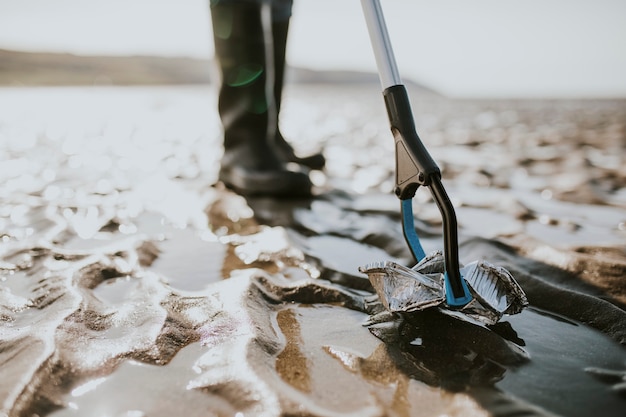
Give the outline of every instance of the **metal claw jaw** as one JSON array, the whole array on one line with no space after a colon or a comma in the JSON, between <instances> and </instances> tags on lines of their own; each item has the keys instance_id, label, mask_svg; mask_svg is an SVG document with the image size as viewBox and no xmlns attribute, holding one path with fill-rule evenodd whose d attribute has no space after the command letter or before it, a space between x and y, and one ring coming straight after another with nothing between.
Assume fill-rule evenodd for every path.
<instances>
[{"instance_id":1,"label":"metal claw jaw","mask_svg":"<svg viewBox=\"0 0 626 417\"><path fill-rule=\"evenodd\" d=\"M451 308L461 308L473 299L465 281L461 275L458 256L458 241L456 217L453 206L441 182L441 171L430 155L416 132L407 92L403 85L395 85L384 90L383 94L395 142L396 172L395 193L401 201L401 206L403 233L409 247L413 255L418 262L425 257L425 253L419 241L419 237L415 231L412 204L412 199L420 186L427 186L442 215L443 223L445 270L444 276L446 297L446 304Z\"/></svg>"}]
</instances>

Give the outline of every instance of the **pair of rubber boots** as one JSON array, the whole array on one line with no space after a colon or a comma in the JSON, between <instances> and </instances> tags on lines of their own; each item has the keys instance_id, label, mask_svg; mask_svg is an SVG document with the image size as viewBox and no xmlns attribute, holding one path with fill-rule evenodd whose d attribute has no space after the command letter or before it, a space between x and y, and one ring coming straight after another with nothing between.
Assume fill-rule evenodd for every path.
<instances>
[{"instance_id":1,"label":"pair of rubber boots","mask_svg":"<svg viewBox=\"0 0 626 417\"><path fill-rule=\"evenodd\" d=\"M282 136L278 127L278 122L285 68L285 53L289 21L272 22L269 5L259 5L252 2L229 2L225 4L216 2L211 8L216 56L221 73L221 83L218 100L218 108L224 131L224 155L221 162L219 178L226 186L243 195L262 195L280 197L301 197L310 195L312 186L307 169L322 169L326 161L321 153L303 158L296 156L293 149ZM295 162L301 170L294 171L287 169L288 162Z\"/></svg>"}]
</instances>

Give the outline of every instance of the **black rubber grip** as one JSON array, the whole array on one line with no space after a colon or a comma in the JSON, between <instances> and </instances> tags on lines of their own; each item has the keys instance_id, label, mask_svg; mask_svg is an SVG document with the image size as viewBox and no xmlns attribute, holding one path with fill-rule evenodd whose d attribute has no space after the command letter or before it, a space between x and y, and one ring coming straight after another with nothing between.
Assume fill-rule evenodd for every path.
<instances>
[{"instance_id":1,"label":"black rubber grip","mask_svg":"<svg viewBox=\"0 0 626 417\"><path fill-rule=\"evenodd\" d=\"M428 152L417 133L406 88L402 85L397 85L388 88L383 91L384 100L388 114L391 129L395 139L397 164L396 171L396 194L402 199L412 198L419 185L428 186L433 176L441 179L441 173L439 168Z\"/></svg>"}]
</instances>

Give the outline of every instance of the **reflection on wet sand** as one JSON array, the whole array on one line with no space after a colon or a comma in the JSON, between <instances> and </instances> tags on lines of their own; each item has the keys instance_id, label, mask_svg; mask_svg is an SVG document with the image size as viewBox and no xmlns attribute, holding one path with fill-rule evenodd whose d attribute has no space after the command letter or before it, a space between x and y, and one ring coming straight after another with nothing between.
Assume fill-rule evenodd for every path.
<instances>
[{"instance_id":1,"label":"reflection on wet sand","mask_svg":"<svg viewBox=\"0 0 626 417\"><path fill-rule=\"evenodd\" d=\"M359 266L384 259L408 265L411 259L400 229L398 200L391 194L394 150L376 86L295 86L287 93L283 132L302 153L320 145L326 148L327 170L316 174L316 197L290 202L242 198L215 184L220 156L218 116L210 111L213 91L200 88L114 88L4 89L0 99L0 199L0 416L45 416L243 416L423 416L590 415L621 416L623 410L626 320L624 309L626 174L624 160L625 110L624 101L456 101L430 96L414 103L418 130L443 170L446 186L459 212L461 261L484 259L508 269L526 292L531 307L492 326L478 326L429 310L410 317L383 312ZM416 224L427 253L441 248L439 213L429 197L418 193L415 206Z\"/></svg>"},{"instance_id":2,"label":"reflection on wet sand","mask_svg":"<svg viewBox=\"0 0 626 417\"><path fill-rule=\"evenodd\" d=\"M276 370L284 380L297 389L304 392L310 392L310 377L308 369L310 365L301 350L302 342L300 338L300 327L296 319L294 310L290 309L278 311L277 320L280 330L286 339L286 344L282 351L276 358Z\"/></svg>"}]
</instances>

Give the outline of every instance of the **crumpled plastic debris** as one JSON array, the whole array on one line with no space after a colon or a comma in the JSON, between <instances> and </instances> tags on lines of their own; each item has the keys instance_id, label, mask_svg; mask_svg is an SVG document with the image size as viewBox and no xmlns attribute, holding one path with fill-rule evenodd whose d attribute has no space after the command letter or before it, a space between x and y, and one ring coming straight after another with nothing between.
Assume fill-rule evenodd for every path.
<instances>
[{"instance_id":1,"label":"crumpled plastic debris","mask_svg":"<svg viewBox=\"0 0 626 417\"><path fill-rule=\"evenodd\" d=\"M495 324L505 315L517 314L528 305L528 300L523 290L507 270L484 261L476 261L468 264L461 268L461 275L466 281L473 298L469 303L460 309L451 310L445 303L446 298L444 281L445 261L441 251L436 251L423 259L411 269L392 261L375 262L359 268L359 272L366 273L383 306L390 312L412 313L436 306L443 312L468 321L476 320L484 324Z\"/></svg>"}]
</instances>

